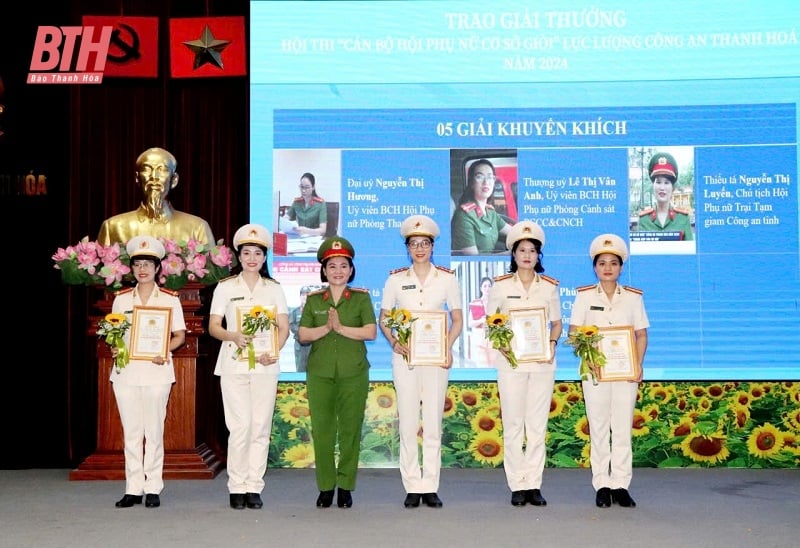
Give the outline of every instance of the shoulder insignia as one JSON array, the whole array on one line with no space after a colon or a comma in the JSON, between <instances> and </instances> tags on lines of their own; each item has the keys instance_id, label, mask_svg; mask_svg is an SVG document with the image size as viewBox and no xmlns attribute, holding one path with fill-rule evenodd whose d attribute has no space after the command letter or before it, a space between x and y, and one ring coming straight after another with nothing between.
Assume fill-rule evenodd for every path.
<instances>
[{"instance_id":1,"label":"shoulder insignia","mask_svg":"<svg viewBox=\"0 0 800 548\"><path fill-rule=\"evenodd\" d=\"M324 293L327 291L327 287L323 287L323 288L318 289L309 293L308 296L317 295L319 295Z\"/></svg>"},{"instance_id":2,"label":"shoulder insignia","mask_svg":"<svg viewBox=\"0 0 800 548\"><path fill-rule=\"evenodd\" d=\"M169 295L176 296L174 297L179 297L180 293L180 291L163 288L160 288L160 290Z\"/></svg>"},{"instance_id":3,"label":"shoulder insignia","mask_svg":"<svg viewBox=\"0 0 800 548\"><path fill-rule=\"evenodd\" d=\"M440 271L451 274L452 274L455 272L451 269L443 266L437 265L435 265L435 268Z\"/></svg>"},{"instance_id":4,"label":"shoulder insignia","mask_svg":"<svg viewBox=\"0 0 800 548\"><path fill-rule=\"evenodd\" d=\"M477 209L477 205L473 202L469 202L469 203L462 204L460 207L464 212L468 213Z\"/></svg>"},{"instance_id":5,"label":"shoulder insignia","mask_svg":"<svg viewBox=\"0 0 800 548\"><path fill-rule=\"evenodd\" d=\"M350 290L354 292L365 293L369 293L369 290L365 288L350 287Z\"/></svg>"},{"instance_id":6,"label":"shoulder insignia","mask_svg":"<svg viewBox=\"0 0 800 548\"><path fill-rule=\"evenodd\" d=\"M313 196L311 202L314 203L324 203L324 199L323 198L318 196Z\"/></svg>"},{"instance_id":7,"label":"shoulder insignia","mask_svg":"<svg viewBox=\"0 0 800 548\"><path fill-rule=\"evenodd\" d=\"M641 295L643 294L643 290L629 286L623 286L624 289L630 292L635 293Z\"/></svg>"},{"instance_id":8,"label":"shoulder insignia","mask_svg":"<svg viewBox=\"0 0 800 548\"><path fill-rule=\"evenodd\" d=\"M409 270L410 267L406 266L407 267L403 267L395 269L390 271L390 275L391 275L403 272Z\"/></svg>"},{"instance_id":9,"label":"shoulder insignia","mask_svg":"<svg viewBox=\"0 0 800 548\"><path fill-rule=\"evenodd\" d=\"M559 285L559 281L556 279L546 275L542 274L539 274L540 278L554 285Z\"/></svg>"},{"instance_id":10,"label":"shoulder insignia","mask_svg":"<svg viewBox=\"0 0 800 548\"><path fill-rule=\"evenodd\" d=\"M687 215L687 217L690 213L689 211L682 208L677 208L677 207L673 209L675 212L680 214Z\"/></svg>"},{"instance_id":11,"label":"shoulder insignia","mask_svg":"<svg viewBox=\"0 0 800 548\"><path fill-rule=\"evenodd\" d=\"M302 202L304 200L302 196L298 196L300 197L297 197L292 201L297 202Z\"/></svg>"},{"instance_id":12,"label":"shoulder insignia","mask_svg":"<svg viewBox=\"0 0 800 548\"><path fill-rule=\"evenodd\" d=\"M654 212L654 209L652 207L648 207L640 211L638 215L641 217L644 216L649 215Z\"/></svg>"},{"instance_id":13,"label":"shoulder insignia","mask_svg":"<svg viewBox=\"0 0 800 548\"><path fill-rule=\"evenodd\" d=\"M275 285L280 285L280 282L276 279L269 277L262 277L262 280L266 283L271 283Z\"/></svg>"},{"instance_id":14,"label":"shoulder insignia","mask_svg":"<svg viewBox=\"0 0 800 548\"><path fill-rule=\"evenodd\" d=\"M235 275L231 275L220 280L219 281L218 283L221 283L232 279L237 277L239 275L233 274Z\"/></svg>"},{"instance_id":15,"label":"shoulder insignia","mask_svg":"<svg viewBox=\"0 0 800 548\"><path fill-rule=\"evenodd\" d=\"M505 280L513 277L514 273L506 273L508 274L499 275L495 277L494 276L494 281L497 282Z\"/></svg>"},{"instance_id":16,"label":"shoulder insignia","mask_svg":"<svg viewBox=\"0 0 800 548\"><path fill-rule=\"evenodd\" d=\"M579 291L585 291L594 289L598 286L596 284L592 284L590 285L582 286L577 288L576 290Z\"/></svg>"},{"instance_id":17,"label":"shoulder insignia","mask_svg":"<svg viewBox=\"0 0 800 548\"><path fill-rule=\"evenodd\" d=\"M133 291L134 288L133 287L129 287L127 288L121 289L115 292L114 294L115 296L120 295Z\"/></svg>"}]
</instances>

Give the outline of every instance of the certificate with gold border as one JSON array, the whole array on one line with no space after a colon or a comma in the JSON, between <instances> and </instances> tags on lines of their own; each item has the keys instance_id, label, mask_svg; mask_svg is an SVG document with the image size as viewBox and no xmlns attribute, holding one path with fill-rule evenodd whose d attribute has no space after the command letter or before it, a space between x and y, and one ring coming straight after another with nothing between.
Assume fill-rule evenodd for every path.
<instances>
[{"instance_id":1,"label":"certificate with gold border","mask_svg":"<svg viewBox=\"0 0 800 548\"><path fill-rule=\"evenodd\" d=\"M256 357L266 353L271 357L275 358L279 357L277 323L273 322L269 330L265 331L260 331L253 335L252 341ZM249 306L238 306L236 310L237 318L237 323L240 332L244 332L244 316L254 307ZM277 322L277 307L274 305L262 306ZM239 354L239 361L248 361L248 353L246 349Z\"/></svg>"},{"instance_id":2,"label":"certificate with gold border","mask_svg":"<svg viewBox=\"0 0 800 548\"><path fill-rule=\"evenodd\" d=\"M549 361L551 356L547 325L546 309L541 306L521 309L509 309L509 325L514 335L511 341L512 349L519 363Z\"/></svg>"},{"instance_id":3,"label":"certificate with gold border","mask_svg":"<svg viewBox=\"0 0 800 548\"><path fill-rule=\"evenodd\" d=\"M598 369L598 381L632 381L637 380L640 374L639 362L636 350L634 330L632 326L620 326L616 327L600 327L599 331L603 336L598 346L606 358L606 364Z\"/></svg>"},{"instance_id":4,"label":"certificate with gold border","mask_svg":"<svg viewBox=\"0 0 800 548\"><path fill-rule=\"evenodd\" d=\"M130 331L130 358L136 360L143 360L150 361L158 355L167 360L171 329L172 308L166 307L150 307L134 306L132 314L132 319Z\"/></svg>"},{"instance_id":5,"label":"certificate with gold border","mask_svg":"<svg viewBox=\"0 0 800 548\"><path fill-rule=\"evenodd\" d=\"M411 335L409 339L409 366L446 366L448 361L447 329L448 323L448 317L447 312L442 310L433 312L427 311L410 311L412 318L416 318L411 327Z\"/></svg>"}]
</instances>

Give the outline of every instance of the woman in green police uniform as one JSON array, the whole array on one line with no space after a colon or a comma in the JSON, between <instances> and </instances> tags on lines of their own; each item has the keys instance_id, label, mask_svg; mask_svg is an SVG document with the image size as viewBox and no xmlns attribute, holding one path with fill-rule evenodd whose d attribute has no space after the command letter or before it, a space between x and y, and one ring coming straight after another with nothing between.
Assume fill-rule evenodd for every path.
<instances>
[{"instance_id":1,"label":"woman in green police uniform","mask_svg":"<svg viewBox=\"0 0 800 548\"><path fill-rule=\"evenodd\" d=\"M362 429L369 383L367 354L365 341L374 340L377 334L376 318L368 290L352 288L348 285L355 277L353 258L356 252L345 238L333 237L324 240L316 255L321 264L320 277L329 286L308 295L300 320L299 339L301 343L312 343L307 365L307 386L315 459L316 482L320 492L316 503L317 507L330 507L333 501L334 489L338 487L337 506L342 508L352 507L351 491L355 490ZM337 437L339 450L338 466L335 460Z\"/></svg>"},{"instance_id":2,"label":"woman in green police uniform","mask_svg":"<svg viewBox=\"0 0 800 548\"><path fill-rule=\"evenodd\" d=\"M286 213L289 220L298 222L294 231L301 236L325 236L327 228L327 206L324 200L316 192L314 175L310 173L304 173L301 178L299 188L302 196L295 198Z\"/></svg>"}]
</instances>

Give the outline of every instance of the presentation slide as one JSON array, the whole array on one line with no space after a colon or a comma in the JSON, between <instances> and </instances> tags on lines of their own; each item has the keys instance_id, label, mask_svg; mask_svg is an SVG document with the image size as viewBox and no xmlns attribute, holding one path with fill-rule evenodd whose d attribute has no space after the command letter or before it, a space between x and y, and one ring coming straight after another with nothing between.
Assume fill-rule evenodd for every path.
<instances>
[{"instance_id":1,"label":"presentation slide","mask_svg":"<svg viewBox=\"0 0 800 548\"><path fill-rule=\"evenodd\" d=\"M566 9L563 2L399 1L251 2L251 219L276 233L270 271L283 285L290 308L302 307L302 293L321 287L316 251L324 237L337 234L349 239L356 249L354 286L369 289L378 315L384 282L392 270L411 264L399 231L401 222L412 213L431 216L442 230L434 245L433 262L454 271L461 285L465 327L454 349L452 380L494 380L496 374L480 322L481 296L493 278L508 272L510 261L505 243L467 232L459 221L462 195L470 192L469 168L477 159L491 162L495 175L492 201L496 213L509 223L530 219L542 226L546 236L542 261L546 275L558 280L565 333L577 288L597 282L587 248L596 235L611 232L625 238L631 251L619 282L642 290L650 322L644 379L648 381L800 380L800 234L798 224L798 101L800 93L800 13L794 1L730 2L653 1L646 4L574 1ZM391 380L391 349L381 334L368 347L372 380ZM282 379L303 379L304 354L292 337L281 354ZM557 380L577 380L579 363L562 339L557 356ZM309 192L314 194L313 207L292 207Z\"/></svg>"}]
</instances>

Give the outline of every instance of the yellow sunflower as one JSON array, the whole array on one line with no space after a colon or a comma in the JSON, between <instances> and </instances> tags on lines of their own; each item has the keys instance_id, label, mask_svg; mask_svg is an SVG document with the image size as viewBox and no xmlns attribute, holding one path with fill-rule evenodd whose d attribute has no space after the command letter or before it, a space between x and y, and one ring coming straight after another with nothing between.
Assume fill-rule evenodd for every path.
<instances>
[{"instance_id":1,"label":"yellow sunflower","mask_svg":"<svg viewBox=\"0 0 800 548\"><path fill-rule=\"evenodd\" d=\"M588 419L584 415L575 422L574 429L576 437L585 441L590 441L590 435Z\"/></svg>"},{"instance_id":2,"label":"yellow sunflower","mask_svg":"<svg viewBox=\"0 0 800 548\"><path fill-rule=\"evenodd\" d=\"M694 425L692 419L688 417L684 417L676 424L671 424L669 432L672 437L682 437L686 436L690 434Z\"/></svg>"},{"instance_id":3,"label":"yellow sunflower","mask_svg":"<svg viewBox=\"0 0 800 548\"><path fill-rule=\"evenodd\" d=\"M689 393L692 397L699 398L706 395L706 388L701 385L692 385L689 389Z\"/></svg>"},{"instance_id":4,"label":"yellow sunflower","mask_svg":"<svg viewBox=\"0 0 800 548\"><path fill-rule=\"evenodd\" d=\"M785 419L794 430L800 431L800 408L793 410L787 414Z\"/></svg>"},{"instance_id":5,"label":"yellow sunflower","mask_svg":"<svg viewBox=\"0 0 800 548\"><path fill-rule=\"evenodd\" d=\"M769 458L779 453L783 446L783 433L770 423L765 423L761 426L754 428L747 440L747 446L750 453L755 456L763 458Z\"/></svg>"},{"instance_id":6,"label":"yellow sunflower","mask_svg":"<svg viewBox=\"0 0 800 548\"><path fill-rule=\"evenodd\" d=\"M655 404L651 404L646 406L645 406L642 412L645 418L648 422L655 421L659 418L660 414L660 409L659 405Z\"/></svg>"},{"instance_id":7,"label":"yellow sunflower","mask_svg":"<svg viewBox=\"0 0 800 548\"><path fill-rule=\"evenodd\" d=\"M503 462L503 446L498 433L492 433L486 432L477 435L470 444L469 448L473 457L477 462L495 467L499 465Z\"/></svg>"},{"instance_id":8,"label":"yellow sunflower","mask_svg":"<svg viewBox=\"0 0 800 548\"><path fill-rule=\"evenodd\" d=\"M783 432L783 449L797 456L800 456L800 436L794 433L788 432Z\"/></svg>"},{"instance_id":9,"label":"yellow sunflower","mask_svg":"<svg viewBox=\"0 0 800 548\"><path fill-rule=\"evenodd\" d=\"M648 388L648 395L649 399L660 402L662 404L667 402L673 397L673 392L666 387L662 386L652 386Z\"/></svg>"},{"instance_id":10,"label":"yellow sunflower","mask_svg":"<svg viewBox=\"0 0 800 548\"><path fill-rule=\"evenodd\" d=\"M753 399L749 392L742 391L738 391L733 395L733 400L739 404L745 406L749 406Z\"/></svg>"},{"instance_id":11,"label":"yellow sunflower","mask_svg":"<svg viewBox=\"0 0 800 548\"><path fill-rule=\"evenodd\" d=\"M476 433L489 432L497 432L501 427L501 423L497 416L484 410L477 412L475 416L471 421L472 430Z\"/></svg>"},{"instance_id":12,"label":"yellow sunflower","mask_svg":"<svg viewBox=\"0 0 800 548\"><path fill-rule=\"evenodd\" d=\"M388 384L375 384L370 391L367 400L367 405L366 412L367 416L376 418L396 415L397 410L396 407L396 393L393 387Z\"/></svg>"},{"instance_id":13,"label":"yellow sunflower","mask_svg":"<svg viewBox=\"0 0 800 548\"><path fill-rule=\"evenodd\" d=\"M704 435L699 433L693 432L686 436L681 444L682 454L695 462L712 464L722 462L728 458L730 453L727 447L727 437L719 431L709 435Z\"/></svg>"},{"instance_id":14,"label":"yellow sunflower","mask_svg":"<svg viewBox=\"0 0 800 548\"><path fill-rule=\"evenodd\" d=\"M559 416L562 412L565 406L564 400L560 397L553 395L551 399L549 418L552 419Z\"/></svg>"},{"instance_id":15,"label":"yellow sunflower","mask_svg":"<svg viewBox=\"0 0 800 548\"><path fill-rule=\"evenodd\" d=\"M586 443L581 451L580 458L575 460L579 468L590 468L591 466L590 458L591 448L591 443Z\"/></svg>"},{"instance_id":16,"label":"yellow sunflower","mask_svg":"<svg viewBox=\"0 0 800 548\"><path fill-rule=\"evenodd\" d=\"M750 418L750 411L749 407L736 403L730 405L728 409L729 413L733 415L733 423L737 428L741 429L745 427Z\"/></svg>"},{"instance_id":17,"label":"yellow sunflower","mask_svg":"<svg viewBox=\"0 0 800 548\"><path fill-rule=\"evenodd\" d=\"M286 449L283 453L282 460L289 465L290 468L309 468L313 467L315 461L313 447L311 443L302 443Z\"/></svg>"},{"instance_id":18,"label":"yellow sunflower","mask_svg":"<svg viewBox=\"0 0 800 548\"><path fill-rule=\"evenodd\" d=\"M632 437L640 437L649 434L650 430L649 426L647 424L648 420L646 415L639 409L635 409L632 422Z\"/></svg>"},{"instance_id":19,"label":"yellow sunflower","mask_svg":"<svg viewBox=\"0 0 800 548\"><path fill-rule=\"evenodd\" d=\"M712 384L707 387L707 395L714 399L719 399L723 397L725 393L725 390L722 385L718 384Z\"/></svg>"},{"instance_id":20,"label":"yellow sunflower","mask_svg":"<svg viewBox=\"0 0 800 548\"><path fill-rule=\"evenodd\" d=\"M462 403L469 408L473 408L479 405L481 401L481 396L479 392L471 388L464 388L460 391L459 398Z\"/></svg>"},{"instance_id":21,"label":"yellow sunflower","mask_svg":"<svg viewBox=\"0 0 800 548\"><path fill-rule=\"evenodd\" d=\"M279 404L279 417L285 422L294 425L306 425L310 420L310 412L307 401L303 399L291 398L284 401Z\"/></svg>"},{"instance_id":22,"label":"yellow sunflower","mask_svg":"<svg viewBox=\"0 0 800 548\"><path fill-rule=\"evenodd\" d=\"M766 395L766 391L764 389L763 385L753 383L755 384L751 384L748 392L753 399L759 399Z\"/></svg>"}]
</instances>

